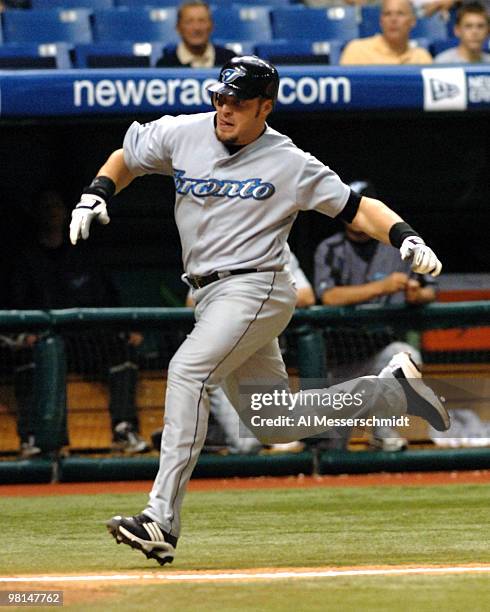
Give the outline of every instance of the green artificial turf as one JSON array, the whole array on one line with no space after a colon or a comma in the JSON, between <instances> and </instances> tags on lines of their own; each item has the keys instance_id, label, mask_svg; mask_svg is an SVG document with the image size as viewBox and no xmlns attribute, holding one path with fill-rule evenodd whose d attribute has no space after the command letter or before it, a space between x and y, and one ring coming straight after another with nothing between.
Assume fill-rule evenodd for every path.
<instances>
[{"instance_id":1,"label":"green artificial turf","mask_svg":"<svg viewBox=\"0 0 490 612\"><path fill-rule=\"evenodd\" d=\"M330 578L311 580L293 580L270 583L194 584L130 586L124 585L102 587L98 598L86 596L80 604L69 607L75 610L101 612L109 610L139 611L155 609L176 612L376 612L470 612L487 612L490 606L489 580L488 575L454 576L418 576Z\"/></svg>"},{"instance_id":2,"label":"green artificial turf","mask_svg":"<svg viewBox=\"0 0 490 612\"><path fill-rule=\"evenodd\" d=\"M189 493L184 503L183 532L173 565L161 568L153 561L124 545L117 546L105 529L105 520L114 514L135 514L145 506L146 494L109 494L48 497L4 497L0 502L4 519L0 563L0 574L95 572L171 572L193 570L271 567L298 567L490 563L488 510L490 499L490 485L451 485L447 486L284 489ZM171 610L295 610L436 610L451 601L450 610L490 610L489 574L479 575L457 575L350 577L281 580L272 582L201 584L116 584L93 586L95 590L103 588L102 596L90 602L90 609L150 609L153 603L172 602Z\"/></svg>"},{"instance_id":3,"label":"green artificial turf","mask_svg":"<svg viewBox=\"0 0 490 612\"><path fill-rule=\"evenodd\" d=\"M452 485L450 486L286 489L188 493L184 504L183 532L175 562L169 570L282 566L302 566L490 562L488 508L490 504L490 485ZM115 514L134 514L144 508L146 494L101 494L47 497L3 498L0 503L6 527L2 536L2 573L119 570L154 567L140 553L124 545L118 546L105 530L105 520Z\"/></svg>"}]
</instances>

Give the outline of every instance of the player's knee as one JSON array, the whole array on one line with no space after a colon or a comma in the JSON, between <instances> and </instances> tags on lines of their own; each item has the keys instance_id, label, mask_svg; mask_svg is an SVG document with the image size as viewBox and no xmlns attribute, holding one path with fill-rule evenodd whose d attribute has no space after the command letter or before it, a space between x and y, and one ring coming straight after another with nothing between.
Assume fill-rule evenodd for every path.
<instances>
[{"instance_id":1,"label":"player's knee","mask_svg":"<svg viewBox=\"0 0 490 612\"><path fill-rule=\"evenodd\" d=\"M203 382L207 385L219 386L223 378L218 376L210 370L209 366L200 366L196 364L191 364L187 363L183 360L174 358L170 361L168 371L167 380L182 382L186 384L193 383L197 383L202 384Z\"/></svg>"}]
</instances>

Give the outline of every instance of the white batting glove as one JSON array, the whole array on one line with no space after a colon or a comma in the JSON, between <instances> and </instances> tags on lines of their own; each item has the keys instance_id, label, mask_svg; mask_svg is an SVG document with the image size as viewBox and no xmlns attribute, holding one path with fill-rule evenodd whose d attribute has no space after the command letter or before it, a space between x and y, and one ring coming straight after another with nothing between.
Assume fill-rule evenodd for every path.
<instances>
[{"instance_id":1,"label":"white batting glove","mask_svg":"<svg viewBox=\"0 0 490 612\"><path fill-rule=\"evenodd\" d=\"M90 226L93 219L96 218L98 222L104 225L108 224L110 221L107 211L105 200L99 196L91 194L82 194L80 201L72 212L72 219L70 225L70 241L74 246L80 237L84 240L88 238Z\"/></svg>"},{"instance_id":2,"label":"white batting glove","mask_svg":"<svg viewBox=\"0 0 490 612\"><path fill-rule=\"evenodd\" d=\"M413 272L421 274L430 274L435 277L439 275L442 269L442 265L431 248L426 245L422 238L415 236L408 236L403 242L400 248L400 252L402 260L411 260L411 268Z\"/></svg>"}]
</instances>

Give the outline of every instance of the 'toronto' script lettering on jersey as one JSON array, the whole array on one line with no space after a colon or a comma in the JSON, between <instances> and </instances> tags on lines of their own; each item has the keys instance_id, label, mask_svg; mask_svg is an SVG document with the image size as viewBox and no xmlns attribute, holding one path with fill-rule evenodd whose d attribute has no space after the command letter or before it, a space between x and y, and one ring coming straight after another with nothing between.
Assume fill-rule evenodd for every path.
<instances>
[{"instance_id":1,"label":"'toronto' script lettering on jersey","mask_svg":"<svg viewBox=\"0 0 490 612\"><path fill-rule=\"evenodd\" d=\"M186 177L185 170L175 169L174 174L174 179L176 190L180 195L186 195L190 193L198 197L207 197L211 196L220 197L238 197L245 199L265 200L273 195L275 191L274 185L268 182L264 182L259 178L251 178L240 181L230 180L221 180L217 178L201 179Z\"/></svg>"}]
</instances>

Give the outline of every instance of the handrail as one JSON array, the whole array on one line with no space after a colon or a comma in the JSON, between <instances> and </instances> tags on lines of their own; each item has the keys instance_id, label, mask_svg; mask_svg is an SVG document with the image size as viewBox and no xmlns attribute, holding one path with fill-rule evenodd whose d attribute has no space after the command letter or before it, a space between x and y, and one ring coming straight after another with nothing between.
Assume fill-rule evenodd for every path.
<instances>
[{"instance_id":1,"label":"handrail","mask_svg":"<svg viewBox=\"0 0 490 612\"><path fill-rule=\"evenodd\" d=\"M403 305L393 305L383 306L375 304L341 307L314 306L306 309L299 309L295 312L292 320L293 324L308 324L313 326L344 325L388 325L396 328L411 329L425 329L490 325L490 301L471 301L473 302L434 303L421 306ZM0 310L0 327L11 329L52 329L96 325L101 323L113 325L120 324L150 326L166 325L178 322L194 322L194 314L192 308L176 307L126 307L122 308L80 308L57 310Z\"/></svg>"},{"instance_id":2,"label":"handrail","mask_svg":"<svg viewBox=\"0 0 490 612\"><path fill-rule=\"evenodd\" d=\"M397 328L408 329L425 329L490 325L490 301L474 301L472 302L442 303L433 303L425 305L386 305L370 304L342 307L332 307L316 306L306 309L298 310L295 314L293 320L314 325L352 324L387 325Z\"/></svg>"},{"instance_id":3,"label":"handrail","mask_svg":"<svg viewBox=\"0 0 490 612\"><path fill-rule=\"evenodd\" d=\"M22 331L26 329L45 329L51 327L51 319L49 311L39 310L0 310L0 327L4 329L13 330L18 330Z\"/></svg>"}]
</instances>

